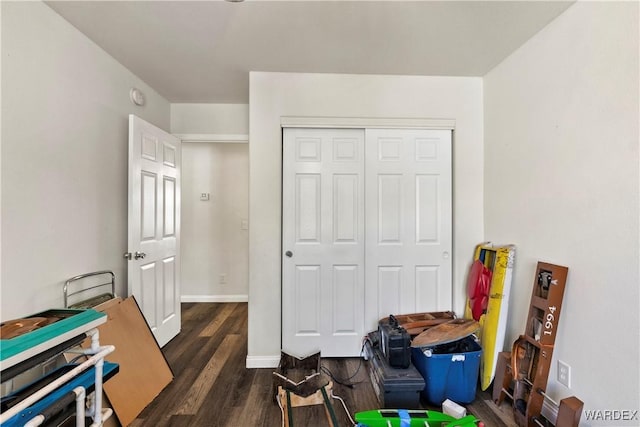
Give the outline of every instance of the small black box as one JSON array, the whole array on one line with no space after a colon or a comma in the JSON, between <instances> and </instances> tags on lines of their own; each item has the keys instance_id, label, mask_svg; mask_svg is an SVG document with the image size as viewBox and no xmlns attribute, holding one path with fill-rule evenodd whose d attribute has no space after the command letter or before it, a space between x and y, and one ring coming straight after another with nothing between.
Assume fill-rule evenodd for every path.
<instances>
[{"instance_id":1,"label":"small black box","mask_svg":"<svg viewBox=\"0 0 640 427\"><path fill-rule=\"evenodd\" d=\"M405 329L399 326L395 317L391 315L387 320L381 320L379 323L380 344L382 352L386 358L390 366L398 368L406 368L410 365L411 355L411 337Z\"/></svg>"}]
</instances>

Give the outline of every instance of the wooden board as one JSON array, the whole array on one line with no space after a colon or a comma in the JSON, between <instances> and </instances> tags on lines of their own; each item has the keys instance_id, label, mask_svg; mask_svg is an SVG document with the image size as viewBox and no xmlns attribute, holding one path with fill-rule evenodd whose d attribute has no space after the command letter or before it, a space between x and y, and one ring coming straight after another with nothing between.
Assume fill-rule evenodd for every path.
<instances>
[{"instance_id":1,"label":"wooden board","mask_svg":"<svg viewBox=\"0 0 640 427\"><path fill-rule=\"evenodd\" d=\"M124 300L118 298L99 305L95 309L106 313L108 317L107 322L99 327L100 341L102 345L110 344L115 346L115 351L105 358L120 365L120 372L104 384L104 390L121 425L127 427L137 416L173 379L173 374L167 362L149 328L134 298L130 297Z\"/></svg>"},{"instance_id":2,"label":"wooden board","mask_svg":"<svg viewBox=\"0 0 640 427\"><path fill-rule=\"evenodd\" d=\"M407 314L394 315L399 324L404 327L405 324L410 324L416 322L435 320L442 319L451 319L455 318L455 314L450 311L442 311L440 312L423 312ZM389 322L389 317L385 317L380 320L382 322Z\"/></svg>"},{"instance_id":3,"label":"wooden board","mask_svg":"<svg viewBox=\"0 0 640 427\"><path fill-rule=\"evenodd\" d=\"M407 333L412 336L418 335L427 329L433 326L447 322L455 318L455 314L450 311L445 311L441 312L423 312L417 313L396 315L394 316L400 326L406 329ZM380 323L389 323L390 319L388 316L380 320Z\"/></svg>"},{"instance_id":4,"label":"wooden board","mask_svg":"<svg viewBox=\"0 0 640 427\"><path fill-rule=\"evenodd\" d=\"M413 347L428 347L451 342L461 339L476 332L479 328L478 322L470 319L455 319L430 328L425 331L413 339L411 345Z\"/></svg>"}]
</instances>

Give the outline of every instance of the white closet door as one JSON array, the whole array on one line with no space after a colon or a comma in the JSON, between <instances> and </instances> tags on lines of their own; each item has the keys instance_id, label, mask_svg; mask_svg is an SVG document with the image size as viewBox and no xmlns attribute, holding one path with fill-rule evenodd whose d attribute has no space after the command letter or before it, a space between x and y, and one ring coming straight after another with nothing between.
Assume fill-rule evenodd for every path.
<instances>
[{"instance_id":1,"label":"white closet door","mask_svg":"<svg viewBox=\"0 0 640 427\"><path fill-rule=\"evenodd\" d=\"M365 325L367 329L374 329L379 318L393 314L428 311L449 310L452 306L451 277L452 224L451 179L451 130L426 130L366 129L366 136L366 278Z\"/></svg>"},{"instance_id":2,"label":"white closet door","mask_svg":"<svg viewBox=\"0 0 640 427\"><path fill-rule=\"evenodd\" d=\"M355 356L359 355L364 332L364 131L349 129L336 130L322 129L284 129L283 142L283 226L282 347L285 352L303 357L319 349L325 357Z\"/></svg>"}]
</instances>

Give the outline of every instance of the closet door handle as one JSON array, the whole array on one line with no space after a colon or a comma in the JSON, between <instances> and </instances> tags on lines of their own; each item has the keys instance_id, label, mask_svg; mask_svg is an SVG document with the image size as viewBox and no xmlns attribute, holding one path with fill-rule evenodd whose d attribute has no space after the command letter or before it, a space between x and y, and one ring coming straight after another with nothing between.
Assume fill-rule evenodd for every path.
<instances>
[{"instance_id":1,"label":"closet door handle","mask_svg":"<svg viewBox=\"0 0 640 427\"><path fill-rule=\"evenodd\" d=\"M286 251L285 254L287 257L291 258L293 255L294 254L290 251Z\"/></svg>"}]
</instances>

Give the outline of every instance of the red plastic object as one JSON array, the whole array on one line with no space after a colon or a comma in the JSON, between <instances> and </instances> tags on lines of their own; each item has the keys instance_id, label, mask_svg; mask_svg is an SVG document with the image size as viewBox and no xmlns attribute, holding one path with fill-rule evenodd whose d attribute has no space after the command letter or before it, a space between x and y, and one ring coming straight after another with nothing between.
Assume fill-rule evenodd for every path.
<instances>
[{"instance_id":1,"label":"red plastic object","mask_svg":"<svg viewBox=\"0 0 640 427\"><path fill-rule=\"evenodd\" d=\"M467 287L471 310L473 319L478 321L488 305L489 294L491 283L492 272L479 260L476 260L472 265L469 275Z\"/></svg>"}]
</instances>

